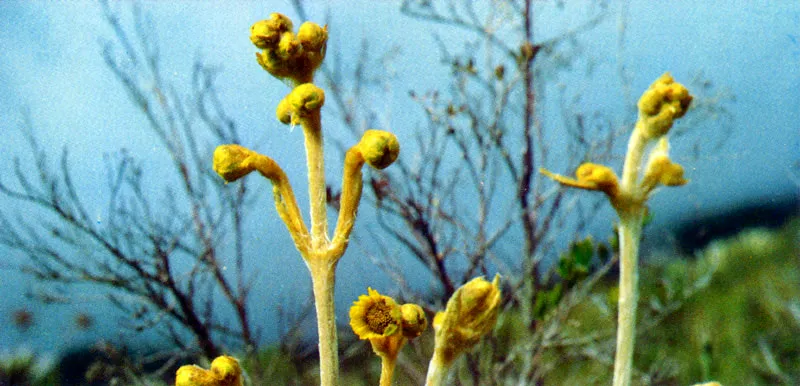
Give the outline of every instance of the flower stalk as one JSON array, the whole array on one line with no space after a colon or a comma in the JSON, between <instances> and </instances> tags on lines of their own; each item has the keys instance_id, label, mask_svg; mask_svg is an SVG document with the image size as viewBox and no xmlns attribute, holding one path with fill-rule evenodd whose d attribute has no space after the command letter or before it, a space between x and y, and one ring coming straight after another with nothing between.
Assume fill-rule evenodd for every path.
<instances>
[{"instance_id":1,"label":"flower stalk","mask_svg":"<svg viewBox=\"0 0 800 386\"><path fill-rule=\"evenodd\" d=\"M350 325L356 335L363 340L369 340L374 353L381 359L381 367L380 386L391 386L395 367L400 351L409 340L418 337L427 327L427 321L424 311L419 305L408 303L409 304L398 305L393 298L381 294L369 287L368 294L360 296L358 300L354 302L350 309Z\"/></svg>"},{"instance_id":2,"label":"flower stalk","mask_svg":"<svg viewBox=\"0 0 800 386\"><path fill-rule=\"evenodd\" d=\"M241 146L233 144L219 146L214 152L214 170L227 182L235 181L255 170L272 182L275 205L311 275L318 326L321 385L338 385L338 356L336 320L334 304L335 270L339 260L345 252L354 223L361 195L363 180L361 170L365 162L375 168L382 169L394 162L399 153L399 145L394 134L377 130L368 130L357 144L347 152L345 160L340 212L333 238L328 238L327 201L323 140L320 110L325 101L324 91L313 84L313 74L324 59L327 41L327 28L309 22L303 23L295 35L290 18L274 12L269 19L255 23L251 28L250 40L262 51L256 54L258 63L272 75L293 85L292 91L277 105L276 116L281 123L302 126L305 142L310 208L310 232L303 219L287 176L274 160Z\"/></svg>"},{"instance_id":3,"label":"flower stalk","mask_svg":"<svg viewBox=\"0 0 800 386\"><path fill-rule=\"evenodd\" d=\"M684 115L691 103L692 97L683 85L675 82L669 73L665 73L644 92L638 103L639 116L629 141L620 181L611 169L602 165L584 163L576 170L576 179L555 174L543 169L539 170L545 175L566 186L604 192L620 218L619 226L620 268L617 334L613 386L629 386L632 375L638 293L638 251L646 209L646 202L657 186L680 186L688 182L683 176L683 168L678 164L672 162L668 155L669 145L666 135L676 119ZM648 163L643 168L642 161L649 149Z\"/></svg>"}]
</instances>

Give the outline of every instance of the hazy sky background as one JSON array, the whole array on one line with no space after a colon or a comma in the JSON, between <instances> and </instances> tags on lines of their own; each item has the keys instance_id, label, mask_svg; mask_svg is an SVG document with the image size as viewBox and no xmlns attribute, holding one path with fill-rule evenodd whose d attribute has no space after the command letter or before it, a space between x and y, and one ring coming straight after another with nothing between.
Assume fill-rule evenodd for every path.
<instances>
[{"instance_id":1,"label":"hazy sky background","mask_svg":"<svg viewBox=\"0 0 800 386\"><path fill-rule=\"evenodd\" d=\"M607 19L597 29L580 39L584 49L584 64L591 62L596 72L589 80L582 71L562 76L558 82L584 90L584 101L612 111L625 111L617 69L622 62L630 75L633 101L660 74L669 70L679 82L689 82L698 72L720 89L729 89L736 101L728 105L733 119L705 124L704 131L688 134L685 141L673 141L673 158L687 166L687 175L693 182L679 190L664 190L651 201L661 225L745 203L798 192L798 163L800 159L800 2L729 1L725 7L710 7L707 2L657 2L633 0L626 11L623 51L619 51L621 3L612 2ZM155 193L161 191L156 178L166 156L145 128L146 122L102 61L101 43L113 37L98 4L90 2L50 2L4 1L0 3L0 150L1 162L9 166L14 155L25 159L26 147L19 132L27 108L43 146L56 155L68 147L77 185L85 191L101 222L104 208L105 167L102 156L125 147L140 160L148 160L144 169L153 175ZM275 12L286 13L300 24L287 1L267 2L142 2L142 9L151 15L164 60L164 74L178 82L189 78L192 63L199 57L221 69L216 83L230 116L238 122L245 144L276 159L297 184L304 180L305 166L295 155L303 153L301 130L291 131L274 121L274 107L288 89L258 67L247 32L251 24ZM401 16L396 1L351 1L309 2L309 19L323 24L330 12L330 52L341 52L342 66L354 66L362 37L370 36L373 55L397 47L400 54L387 63L393 75L388 92L374 100L387 113L378 119L397 134L403 144L411 143L411 129L424 120L417 106L408 99L408 92L442 87L450 68L440 64L430 25ZM0 351L23 345L38 350L62 349L71 341L89 340L92 336L59 326L79 312L92 312L100 327L91 333L115 326L111 318L103 319L102 299L87 294L83 307L45 309L22 298L27 280L4 270L0 280ZM270 231L270 256L264 257L263 282L254 295L266 307L307 295L307 274L275 212L270 198L266 196L256 225ZM337 286L337 308L340 314L365 288L377 268L358 260L353 247L340 264ZM580 7L570 12L541 11L535 35L543 39L587 18ZM22 307L33 309L37 323L30 332L19 335L11 326L10 313ZM733 125L723 149L692 159L692 145L719 140L724 125ZM435 28L446 43L462 48L461 31ZM328 175L339 176L341 166L336 154L329 150ZM336 130L336 118L322 116L326 130ZM129 21L128 3L112 5ZM3 247L4 267L17 255ZM13 178L10 167L0 169L3 182ZM260 321L268 332L275 329L274 319ZM296 185L302 202L305 186ZM6 198L0 198L0 205L12 205ZM413 157L406 146L403 157Z\"/></svg>"}]
</instances>

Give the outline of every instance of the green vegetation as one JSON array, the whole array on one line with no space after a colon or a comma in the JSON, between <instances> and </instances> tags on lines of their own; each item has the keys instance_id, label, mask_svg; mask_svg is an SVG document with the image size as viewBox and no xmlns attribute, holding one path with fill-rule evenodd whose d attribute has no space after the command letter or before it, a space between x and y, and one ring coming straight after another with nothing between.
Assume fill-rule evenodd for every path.
<instances>
[{"instance_id":1,"label":"green vegetation","mask_svg":"<svg viewBox=\"0 0 800 386\"><path fill-rule=\"evenodd\" d=\"M774 384L796 384L800 379L800 257L800 218L776 230L750 229L728 239L714 242L696 256L670 256L642 266L638 340L633 384L672 384L687 385L697 381L713 379L725 384L769 385ZM614 350L616 289L615 280L606 277L584 301L573 308L564 323L567 327L558 341L554 341L543 363L553 369L544 384L609 384L612 364L597 359ZM294 363L274 349L267 349L256 359L244 361L244 366L253 381L265 380L288 385L317 383L314 363ZM360 351L349 352L343 359L342 380L351 385L377 384L381 366L371 358L368 346L362 345ZM432 333L425 333L401 359L396 375L396 384L416 384L425 370L426 360L414 354L429 352L432 347ZM522 336L518 308L501 313L493 347L482 347L507 352L512 350L506 344L525 344L514 337ZM583 263L587 254L596 261L607 247L594 242L594 253L585 253L592 241L587 239L574 245L562 258L561 267L570 264L562 261L575 259ZM465 373L468 357L455 365ZM543 312L553 316L551 306ZM569 277L582 270L570 270Z\"/></svg>"},{"instance_id":2,"label":"green vegetation","mask_svg":"<svg viewBox=\"0 0 800 386\"><path fill-rule=\"evenodd\" d=\"M800 379L800 261L800 220L794 220L779 230L748 229L729 239L716 241L694 257L668 257L642 267L640 280L641 298L638 319L642 322L637 335L637 348L634 361L638 369L650 375L634 374L634 384L676 384L685 385L702 380L715 380L725 384L797 384ZM550 352L554 364L559 363L546 384L604 384L610 381L608 364L593 360L592 353L612 349L611 333L614 327L616 287L610 282L596 286L591 296L571 313L567 323L574 337L596 337L596 344L574 350L568 345Z\"/></svg>"},{"instance_id":3,"label":"green vegetation","mask_svg":"<svg viewBox=\"0 0 800 386\"><path fill-rule=\"evenodd\" d=\"M776 230L750 229L728 239L715 241L695 256L669 256L652 263L645 263L641 270L639 320L633 384L670 384L687 385L697 381L714 379L724 384L770 385L775 384L797 384L800 380L800 239L800 218ZM563 335L551 344L543 363L553 369L544 384L608 384L611 380L611 364L600 360L614 349L616 285L612 278L606 278L568 314ZM260 360L245 361L244 366L253 381L268 380L277 384L298 385L318 382L314 363L294 363L274 350L267 350L260 355ZM377 384L381 366L371 358L368 346L362 344L360 351L349 352L343 359L341 379L351 385ZM432 333L425 333L402 358L395 376L397 385L418 384L428 362L415 354L429 352L432 347ZM493 346L484 345L483 350L513 351L506 344L522 344L519 309L501 312ZM576 244L561 259L583 261L590 239ZM592 259L596 261L607 247L595 242ZM469 356L455 365L465 376ZM553 308L548 308L545 318L554 316Z\"/></svg>"},{"instance_id":4,"label":"green vegetation","mask_svg":"<svg viewBox=\"0 0 800 386\"><path fill-rule=\"evenodd\" d=\"M715 241L695 256L663 256L643 265L641 273L638 340L633 384L670 384L687 385L700 380L714 379L724 384L770 385L777 384L797 384L800 380L800 236L800 219L796 219L777 230L748 229L729 239ZM609 384L612 364L599 360L613 352L616 294L615 280L606 277L566 318L563 336L551 342L543 363L552 369L544 384ZM241 361L250 384L306 385L320 382L316 361L294 360L277 346L271 346ZM41 370L34 355L5 356L0 362L0 384L58 385L57 370ZM380 375L380 362L374 361L368 345L348 345L350 349L342 355L341 382L350 385L376 385ZM401 355L395 375L395 385L422 384L428 359L419 354L429 353L433 347L433 331L427 331ZM501 356L513 350L508 345L525 343L514 338L522 336L519 311L515 308L501 313L491 346L483 345L481 350L498 350ZM562 258L583 260L590 239L574 245ZM460 375L466 374L468 362L478 356L470 355L454 364ZM595 263L602 257L607 246L594 242L592 258ZM157 378L144 376L137 381L159 385ZM551 306L545 308L545 318L555 315Z\"/></svg>"}]
</instances>

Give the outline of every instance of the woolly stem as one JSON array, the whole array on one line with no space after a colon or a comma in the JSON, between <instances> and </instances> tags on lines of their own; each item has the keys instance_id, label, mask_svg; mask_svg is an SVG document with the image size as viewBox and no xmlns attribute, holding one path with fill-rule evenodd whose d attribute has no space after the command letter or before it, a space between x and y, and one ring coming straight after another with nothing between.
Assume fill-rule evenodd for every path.
<instances>
[{"instance_id":1,"label":"woolly stem","mask_svg":"<svg viewBox=\"0 0 800 386\"><path fill-rule=\"evenodd\" d=\"M636 314L638 298L638 250L642 227L642 211L632 214L621 215L619 229L620 266L618 313L618 319L614 375L613 386L626 386L630 385L632 371L636 326Z\"/></svg>"},{"instance_id":2,"label":"woolly stem","mask_svg":"<svg viewBox=\"0 0 800 386\"><path fill-rule=\"evenodd\" d=\"M388 355L381 355L381 373L379 385L382 386L391 386L395 367L396 363L396 357Z\"/></svg>"},{"instance_id":3,"label":"woolly stem","mask_svg":"<svg viewBox=\"0 0 800 386\"><path fill-rule=\"evenodd\" d=\"M435 350L433 356L430 361L426 378L425 386L435 386L444 385L450 368L451 362L446 361L440 354L438 350Z\"/></svg>"},{"instance_id":4,"label":"woolly stem","mask_svg":"<svg viewBox=\"0 0 800 386\"><path fill-rule=\"evenodd\" d=\"M311 228L312 246L314 250L320 251L327 247L328 242L327 227L327 195L326 191L323 140L319 110L315 110L301 122L304 133L308 168L309 196L311 211Z\"/></svg>"},{"instance_id":5,"label":"woolly stem","mask_svg":"<svg viewBox=\"0 0 800 386\"><path fill-rule=\"evenodd\" d=\"M615 361L613 381L614 386L630 386L633 365L633 358L636 328L636 314L638 299L638 253L645 209L644 204L647 194L641 191L639 180L642 160L646 146L649 140L643 135L644 125L640 118L629 140L623 171L619 195L611 201L620 218L619 230L620 268L617 331Z\"/></svg>"},{"instance_id":6,"label":"woolly stem","mask_svg":"<svg viewBox=\"0 0 800 386\"><path fill-rule=\"evenodd\" d=\"M336 320L334 305L334 290L336 261L314 257L306 259L312 278L319 337L320 375L320 385L325 386L337 386L339 377Z\"/></svg>"}]
</instances>

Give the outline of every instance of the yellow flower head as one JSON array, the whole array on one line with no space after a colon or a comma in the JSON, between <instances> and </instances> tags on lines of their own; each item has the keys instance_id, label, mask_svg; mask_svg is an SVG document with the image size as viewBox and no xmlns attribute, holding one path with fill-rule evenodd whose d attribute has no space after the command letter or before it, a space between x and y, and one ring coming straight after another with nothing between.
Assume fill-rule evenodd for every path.
<instances>
[{"instance_id":1,"label":"yellow flower head","mask_svg":"<svg viewBox=\"0 0 800 386\"><path fill-rule=\"evenodd\" d=\"M178 386L239 386L243 385L243 380L242 371L237 360L229 356L220 356L212 361L209 371L195 365L189 365L181 366L177 371L175 385Z\"/></svg>"},{"instance_id":2,"label":"yellow flower head","mask_svg":"<svg viewBox=\"0 0 800 386\"><path fill-rule=\"evenodd\" d=\"M282 34L277 46L277 50L275 52L280 58L284 60L288 60L293 59L299 56L302 52L302 43L298 40L294 34L290 32L285 32L287 33Z\"/></svg>"},{"instance_id":3,"label":"yellow flower head","mask_svg":"<svg viewBox=\"0 0 800 386\"><path fill-rule=\"evenodd\" d=\"M641 184L642 190L646 193L650 193L657 185L672 186L680 186L689 182L684 177L684 170L682 166L672 161L669 156L669 144L666 137L662 137L651 153L645 169Z\"/></svg>"},{"instance_id":4,"label":"yellow flower head","mask_svg":"<svg viewBox=\"0 0 800 386\"><path fill-rule=\"evenodd\" d=\"M362 340L386 337L400 332L402 320L402 313L400 308L392 298L387 296L381 295L376 291L368 287L368 295L361 295L357 301L352 305L349 312L350 320L350 324L355 334Z\"/></svg>"}]
</instances>

